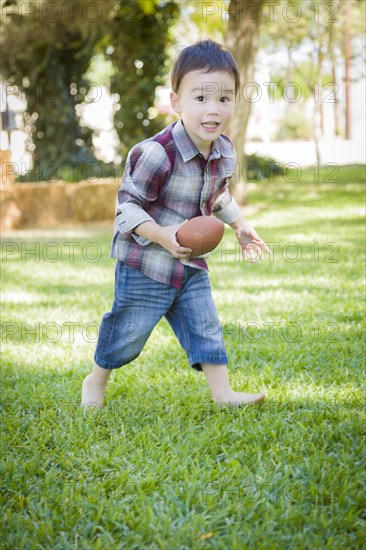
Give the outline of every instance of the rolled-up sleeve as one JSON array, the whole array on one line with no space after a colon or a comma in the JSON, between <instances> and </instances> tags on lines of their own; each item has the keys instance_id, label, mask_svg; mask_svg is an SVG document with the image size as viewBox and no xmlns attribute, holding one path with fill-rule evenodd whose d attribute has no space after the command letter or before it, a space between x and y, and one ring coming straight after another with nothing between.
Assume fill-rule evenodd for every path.
<instances>
[{"instance_id":1,"label":"rolled-up sleeve","mask_svg":"<svg viewBox=\"0 0 366 550\"><path fill-rule=\"evenodd\" d=\"M227 188L218 198L215 203L213 207L212 213L219 219L225 223L229 224L233 223L239 219L242 215L241 210L235 200L230 194Z\"/></svg>"},{"instance_id":2,"label":"rolled-up sleeve","mask_svg":"<svg viewBox=\"0 0 366 550\"><path fill-rule=\"evenodd\" d=\"M159 188L166 180L170 173L171 169L169 159L165 150L162 145L156 142L147 142L136 145L129 153L127 159L121 187L118 193L116 207L116 220L117 226L121 234L132 235L137 242L143 246L149 244L151 241L134 233L132 230L145 221L155 221L149 213L149 209L152 203L158 198Z\"/></svg>"}]
</instances>

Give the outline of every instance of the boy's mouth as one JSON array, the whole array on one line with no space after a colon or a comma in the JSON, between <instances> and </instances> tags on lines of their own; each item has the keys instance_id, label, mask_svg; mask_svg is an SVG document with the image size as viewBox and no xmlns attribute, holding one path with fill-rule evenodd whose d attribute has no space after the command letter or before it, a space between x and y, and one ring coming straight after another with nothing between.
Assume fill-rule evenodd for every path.
<instances>
[{"instance_id":1,"label":"boy's mouth","mask_svg":"<svg viewBox=\"0 0 366 550\"><path fill-rule=\"evenodd\" d=\"M202 123L202 126L207 129L215 129L219 126L219 122L209 121L207 122Z\"/></svg>"}]
</instances>

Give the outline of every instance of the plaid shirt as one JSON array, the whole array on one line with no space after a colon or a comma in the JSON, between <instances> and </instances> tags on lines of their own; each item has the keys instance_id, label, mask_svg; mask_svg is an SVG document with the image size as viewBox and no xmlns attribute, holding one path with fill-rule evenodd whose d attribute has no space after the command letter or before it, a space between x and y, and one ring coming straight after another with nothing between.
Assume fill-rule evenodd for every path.
<instances>
[{"instance_id":1,"label":"plaid shirt","mask_svg":"<svg viewBox=\"0 0 366 550\"><path fill-rule=\"evenodd\" d=\"M192 141L184 127L183 122L180 120L171 124L154 136L139 143L132 148L128 155L120 189L117 196L114 234L111 249L111 256L139 270L153 279L177 288L181 287L185 265L208 270L204 257L189 260L177 259L161 246L133 232L137 226L146 221L154 221L163 227L180 223L197 216L214 214L218 218L229 224L240 218L241 212L228 190L229 180L235 170L235 153L231 141L224 135L219 136L212 144L210 154L207 161Z\"/></svg>"}]
</instances>

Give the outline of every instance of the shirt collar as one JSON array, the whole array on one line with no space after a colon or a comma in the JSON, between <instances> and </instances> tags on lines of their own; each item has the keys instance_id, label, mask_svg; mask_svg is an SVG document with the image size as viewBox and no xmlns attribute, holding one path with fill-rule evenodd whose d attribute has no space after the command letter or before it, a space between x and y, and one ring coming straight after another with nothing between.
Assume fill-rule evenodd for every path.
<instances>
[{"instance_id":1,"label":"shirt collar","mask_svg":"<svg viewBox=\"0 0 366 550\"><path fill-rule=\"evenodd\" d=\"M172 132L174 140L185 163L201 153L195 144L194 144L186 130L181 119L174 124ZM210 155L207 160L219 158L222 156L233 158L234 154L232 148L226 140L221 135L212 143Z\"/></svg>"}]
</instances>

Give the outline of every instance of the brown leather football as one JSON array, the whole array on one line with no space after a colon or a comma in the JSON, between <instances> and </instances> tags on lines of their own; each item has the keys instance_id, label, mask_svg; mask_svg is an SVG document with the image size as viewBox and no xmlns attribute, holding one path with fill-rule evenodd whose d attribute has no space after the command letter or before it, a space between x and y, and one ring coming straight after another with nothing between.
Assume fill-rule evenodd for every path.
<instances>
[{"instance_id":1,"label":"brown leather football","mask_svg":"<svg viewBox=\"0 0 366 550\"><path fill-rule=\"evenodd\" d=\"M177 232L176 236L178 243L182 246L192 249L192 253L191 256L199 256L208 253L218 246L224 234L225 224L219 219L209 216L198 216L187 221Z\"/></svg>"}]
</instances>

